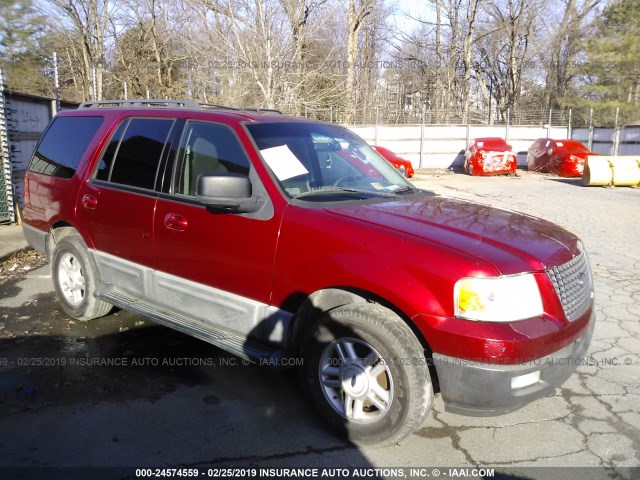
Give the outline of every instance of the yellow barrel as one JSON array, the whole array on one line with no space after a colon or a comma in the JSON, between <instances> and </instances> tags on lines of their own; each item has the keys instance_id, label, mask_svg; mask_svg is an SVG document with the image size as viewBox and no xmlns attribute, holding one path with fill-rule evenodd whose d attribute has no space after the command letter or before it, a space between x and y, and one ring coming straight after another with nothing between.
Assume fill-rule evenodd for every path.
<instances>
[{"instance_id":1,"label":"yellow barrel","mask_svg":"<svg viewBox=\"0 0 640 480\"><path fill-rule=\"evenodd\" d=\"M617 157L612 157L613 169L613 186L628 186L635 187L640 186L640 157L627 157L619 156Z\"/></svg>"},{"instance_id":2,"label":"yellow barrel","mask_svg":"<svg viewBox=\"0 0 640 480\"><path fill-rule=\"evenodd\" d=\"M613 175L611 162L605 156L588 156L585 161L585 166L584 168L582 182L584 186L608 186L612 185Z\"/></svg>"},{"instance_id":3,"label":"yellow barrel","mask_svg":"<svg viewBox=\"0 0 640 480\"><path fill-rule=\"evenodd\" d=\"M636 187L640 186L640 157L632 156L588 156L585 162L585 166L583 176L583 186L627 186Z\"/></svg>"}]
</instances>

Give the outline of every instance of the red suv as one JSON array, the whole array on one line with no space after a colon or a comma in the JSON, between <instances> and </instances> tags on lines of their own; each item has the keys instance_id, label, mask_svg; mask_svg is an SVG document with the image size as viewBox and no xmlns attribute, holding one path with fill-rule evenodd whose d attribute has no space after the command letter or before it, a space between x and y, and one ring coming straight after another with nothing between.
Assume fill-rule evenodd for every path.
<instances>
[{"instance_id":1,"label":"red suv","mask_svg":"<svg viewBox=\"0 0 640 480\"><path fill-rule=\"evenodd\" d=\"M120 102L85 104L75 111L63 111L51 122L35 150L25 181L24 233L33 247L48 253L56 292L63 309L75 319L90 320L108 314L114 304L206 341L243 358L282 365L301 364L300 373L314 402L333 426L358 444L397 442L423 424L437 384L447 410L467 415L492 415L509 412L552 391L567 379L588 347L594 324L593 288L590 267L581 242L575 235L547 221L474 203L444 197L416 188L358 136L343 127L267 112L202 107L190 101ZM351 156L368 168L354 167Z\"/></svg>"}]
</instances>

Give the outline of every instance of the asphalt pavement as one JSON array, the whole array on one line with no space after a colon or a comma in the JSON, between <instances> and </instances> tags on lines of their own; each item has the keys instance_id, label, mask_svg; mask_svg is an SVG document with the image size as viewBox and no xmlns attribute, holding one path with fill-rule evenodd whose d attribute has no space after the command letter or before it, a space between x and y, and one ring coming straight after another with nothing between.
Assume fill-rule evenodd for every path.
<instances>
[{"instance_id":1,"label":"asphalt pavement","mask_svg":"<svg viewBox=\"0 0 640 480\"><path fill-rule=\"evenodd\" d=\"M21 251L25 250L30 247L24 237L21 226L13 225L0 225L0 261L1 261Z\"/></svg>"},{"instance_id":2,"label":"asphalt pavement","mask_svg":"<svg viewBox=\"0 0 640 480\"><path fill-rule=\"evenodd\" d=\"M486 477L521 479L563 479L640 478L640 239L637 216L640 209L640 190L628 188L583 188L578 181L522 172L520 177L477 178L459 174L417 175L414 184L444 194L544 217L577 233L583 240L592 263L596 292L597 323L589 353L574 375L552 395L507 415L483 419L446 414L439 394L424 425L400 445L381 448L355 446L330 434L292 376L244 362L204 343L120 310L93 322L78 322L66 316L55 301L48 265L0 286L0 478L17 471L6 468L21 467L20 473L32 479L57 467L123 467L123 471L100 471L115 478L136 478L136 469L151 467L197 469L201 477L243 473L225 468L362 468L366 478L399 477L409 478ZM342 471L320 472L318 476L338 478ZM0 226L0 245L5 246L5 227ZM413 467L415 471L396 471L393 467Z\"/></svg>"}]
</instances>

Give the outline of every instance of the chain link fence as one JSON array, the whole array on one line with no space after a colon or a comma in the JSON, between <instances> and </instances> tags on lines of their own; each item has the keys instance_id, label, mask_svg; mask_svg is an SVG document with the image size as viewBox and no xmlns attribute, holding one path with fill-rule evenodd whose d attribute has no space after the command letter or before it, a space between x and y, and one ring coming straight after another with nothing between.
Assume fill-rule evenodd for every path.
<instances>
[{"instance_id":1,"label":"chain link fence","mask_svg":"<svg viewBox=\"0 0 640 480\"><path fill-rule=\"evenodd\" d=\"M595 153L610 155L640 155L640 109L636 112L614 108L609 109L575 108L554 109L534 108L508 109L502 113L493 109L484 111L476 108L471 109L466 116L459 110L445 110L393 109L383 106L352 111L332 106L323 106L307 105L303 112L303 117L344 125L358 129L372 126L375 130L375 136L367 140L377 142L379 132L389 127L423 127L419 143L437 141L450 136L436 127L450 127L450 132L460 127L466 127L468 131L490 131L499 136L510 137L510 127L518 128L520 133L525 128L534 129L542 137L572 138L581 142ZM290 108L283 108L284 113L296 114ZM492 129L483 129L483 127L502 127L504 130Z\"/></svg>"},{"instance_id":2,"label":"chain link fence","mask_svg":"<svg viewBox=\"0 0 640 480\"><path fill-rule=\"evenodd\" d=\"M0 223L12 223L15 221L12 176L12 172L9 151L9 147L7 131L4 86L2 71L0 68Z\"/></svg>"},{"instance_id":3,"label":"chain link fence","mask_svg":"<svg viewBox=\"0 0 640 480\"><path fill-rule=\"evenodd\" d=\"M621 112L617 109L597 110L586 108L545 109L541 108L515 108L504 111L471 109L466 118L460 109L443 110L417 109L408 107L403 109L391 109L387 107L361 108L354 111L330 105L307 105L297 110L304 117L333 123L358 126L364 125L501 125L547 127L545 126L582 127L608 127L615 128L630 124L640 124L640 108L635 118L633 113ZM290 105L280 106L283 113L296 115L296 109Z\"/></svg>"}]
</instances>

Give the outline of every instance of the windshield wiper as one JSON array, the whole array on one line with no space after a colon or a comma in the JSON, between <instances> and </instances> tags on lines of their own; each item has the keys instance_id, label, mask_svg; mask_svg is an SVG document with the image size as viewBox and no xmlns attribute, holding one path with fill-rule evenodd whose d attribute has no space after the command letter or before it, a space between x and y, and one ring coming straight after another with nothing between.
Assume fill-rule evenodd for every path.
<instances>
[{"instance_id":1,"label":"windshield wiper","mask_svg":"<svg viewBox=\"0 0 640 480\"><path fill-rule=\"evenodd\" d=\"M341 187L333 187L335 188L322 189L309 191L293 197L297 199L312 196L333 195L356 196L373 196L392 197L395 195L384 192L381 192L364 190L360 190L351 188Z\"/></svg>"},{"instance_id":2,"label":"windshield wiper","mask_svg":"<svg viewBox=\"0 0 640 480\"><path fill-rule=\"evenodd\" d=\"M411 193L419 189L415 188L417 187L409 186L405 186L392 191L395 194L402 194Z\"/></svg>"}]
</instances>

